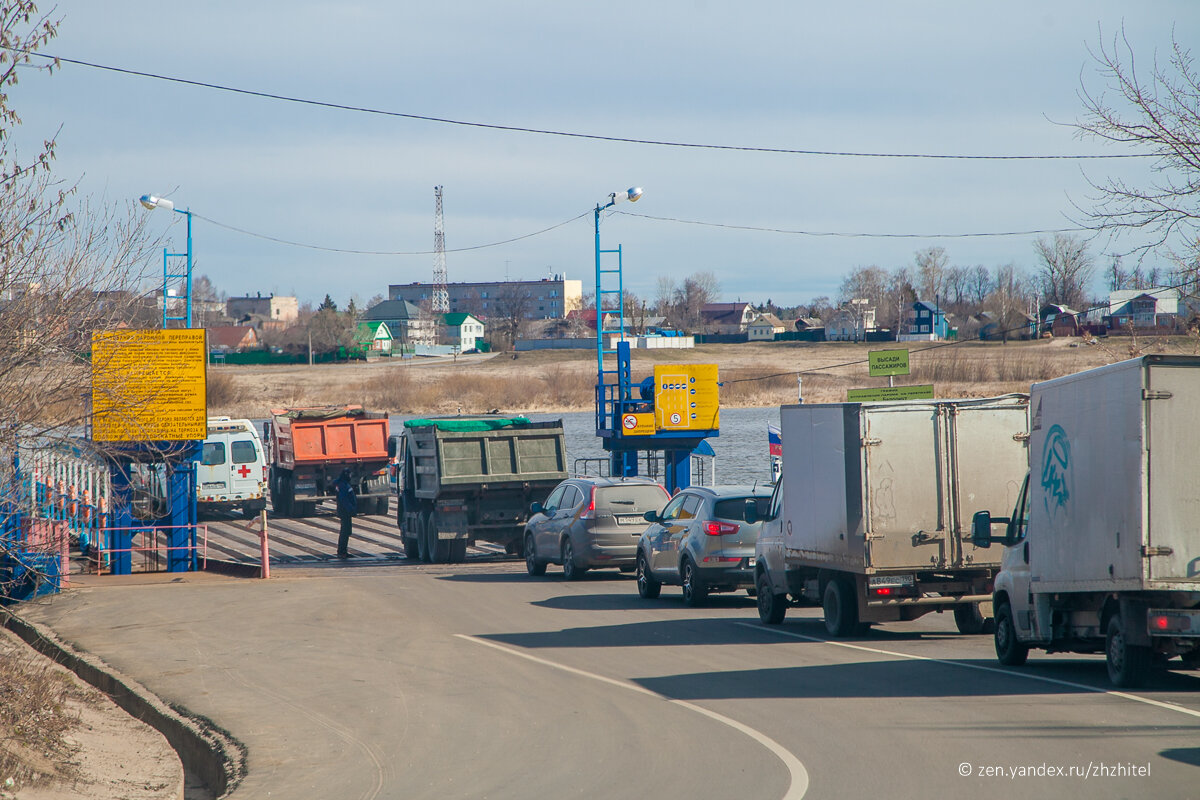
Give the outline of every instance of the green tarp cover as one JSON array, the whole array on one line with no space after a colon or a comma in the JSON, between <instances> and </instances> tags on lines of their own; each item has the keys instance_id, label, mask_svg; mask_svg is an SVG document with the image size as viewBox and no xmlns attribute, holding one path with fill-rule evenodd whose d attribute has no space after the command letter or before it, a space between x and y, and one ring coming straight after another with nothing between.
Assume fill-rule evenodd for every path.
<instances>
[{"instance_id":1,"label":"green tarp cover","mask_svg":"<svg viewBox=\"0 0 1200 800\"><path fill-rule=\"evenodd\" d=\"M437 419L421 418L408 420L403 423L406 428L415 428L433 426L442 431L481 431L496 430L513 426L530 424L530 420L525 417L512 417L510 418L497 418L475 419L468 418L454 419Z\"/></svg>"}]
</instances>

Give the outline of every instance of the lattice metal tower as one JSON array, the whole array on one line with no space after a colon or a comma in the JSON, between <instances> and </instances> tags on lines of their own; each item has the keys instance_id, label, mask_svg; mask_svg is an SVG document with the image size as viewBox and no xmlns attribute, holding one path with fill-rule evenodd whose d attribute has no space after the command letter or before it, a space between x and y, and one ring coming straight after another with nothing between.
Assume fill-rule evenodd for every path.
<instances>
[{"instance_id":1,"label":"lattice metal tower","mask_svg":"<svg viewBox=\"0 0 1200 800\"><path fill-rule=\"evenodd\" d=\"M450 312L448 286L448 280L445 251L443 205L443 186L434 186L436 203L434 233L434 252L433 289L431 301L431 311L435 314L444 314Z\"/></svg>"}]
</instances>

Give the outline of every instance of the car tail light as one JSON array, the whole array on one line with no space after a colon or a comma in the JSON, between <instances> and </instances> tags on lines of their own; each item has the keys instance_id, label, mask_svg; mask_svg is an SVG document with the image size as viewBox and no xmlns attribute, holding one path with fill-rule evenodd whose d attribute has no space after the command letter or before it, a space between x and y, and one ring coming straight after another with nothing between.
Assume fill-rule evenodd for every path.
<instances>
[{"instance_id":1,"label":"car tail light","mask_svg":"<svg viewBox=\"0 0 1200 800\"><path fill-rule=\"evenodd\" d=\"M580 519L589 520L595 518L595 501L596 487L592 486L590 491L589 502L586 508L581 513L579 517Z\"/></svg>"},{"instance_id":2,"label":"car tail light","mask_svg":"<svg viewBox=\"0 0 1200 800\"><path fill-rule=\"evenodd\" d=\"M269 469L265 464L263 467L263 475L262 480L265 482L269 481Z\"/></svg>"},{"instance_id":3,"label":"car tail light","mask_svg":"<svg viewBox=\"0 0 1200 800\"><path fill-rule=\"evenodd\" d=\"M740 529L738 525L732 523L716 521L708 521L704 523L704 530L706 534L716 536L723 535L736 534Z\"/></svg>"}]
</instances>

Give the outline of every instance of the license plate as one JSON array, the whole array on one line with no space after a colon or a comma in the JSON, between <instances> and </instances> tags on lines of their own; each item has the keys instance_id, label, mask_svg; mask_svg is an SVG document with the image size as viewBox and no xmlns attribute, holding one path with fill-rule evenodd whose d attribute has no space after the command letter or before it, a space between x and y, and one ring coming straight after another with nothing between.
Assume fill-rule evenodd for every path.
<instances>
[{"instance_id":1,"label":"license plate","mask_svg":"<svg viewBox=\"0 0 1200 800\"><path fill-rule=\"evenodd\" d=\"M616 520L618 524L625 525L636 524L640 522L645 522L644 518L640 515L617 515Z\"/></svg>"}]
</instances>

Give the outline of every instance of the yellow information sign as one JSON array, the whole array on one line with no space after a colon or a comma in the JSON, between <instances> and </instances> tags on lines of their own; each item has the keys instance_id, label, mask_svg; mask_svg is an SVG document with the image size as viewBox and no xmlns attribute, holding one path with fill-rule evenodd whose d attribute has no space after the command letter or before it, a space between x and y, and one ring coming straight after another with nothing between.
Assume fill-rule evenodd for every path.
<instances>
[{"instance_id":1,"label":"yellow information sign","mask_svg":"<svg viewBox=\"0 0 1200 800\"><path fill-rule=\"evenodd\" d=\"M655 415L651 413L626 413L621 416L622 436L637 436L654 435L655 431Z\"/></svg>"},{"instance_id":2,"label":"yellow information sign","mask_svg":"<svg viewBox=\"0 0 1200 800\"><path fill-rule=\"evenodd\" d=\"M93 440L109 442L203 440L207 437L206 348L204 329L169 329L165 330L123 330L94 332L92 340L93 387Z\"/></svg>"},{"instance_id":3,"label":"yellow information sign","mask_svg":"<svg viewBox=\"0 0 1200 800\"><path fill-rule=\"evenodd\" d=\"M654 369L655 389L655 424L658 431L717 430L719 426L718 369L716 364L694 364L690 365L656 365Z\"/></svg>"}]
</instances>

